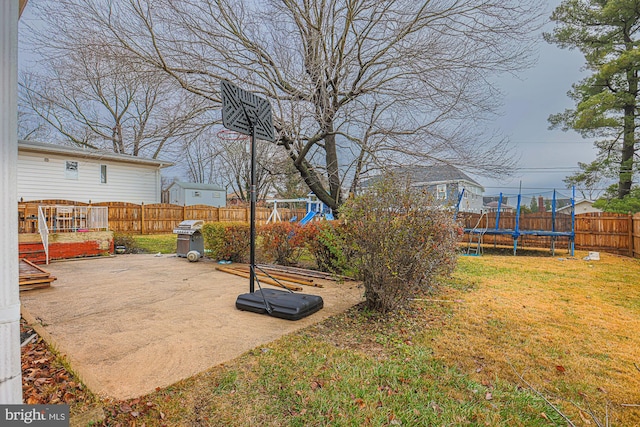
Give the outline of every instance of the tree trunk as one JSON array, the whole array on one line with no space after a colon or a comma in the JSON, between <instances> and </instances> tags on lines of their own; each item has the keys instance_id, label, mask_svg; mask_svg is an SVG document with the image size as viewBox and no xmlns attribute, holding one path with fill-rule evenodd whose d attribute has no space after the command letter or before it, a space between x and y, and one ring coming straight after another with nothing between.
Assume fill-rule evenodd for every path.
<instances>
[{"instance_id":1,"label":"tree trunk","mask_svg":"<svg viewBox=\"0 0 640 427\"><path fill-rule=\"evenodd\" d=\"M329 190L331 198L335 203L336 207L331 207L335 211L337 207L341 205L341 195L340 180L338 159L336 141L336 137L333 131L333 123L329 124L328 134L325 138L325 155L328 179L329 183Z\"/></svg>"},{"instance_id":2,"label":"tree trunk","mask_svg":"<svg viewBox=\"0 0 640 427\"><path fill-rule=\"evenodd\" d=\"M638 92L638 78L636 69L627 70L628 93L633 96L628 98L634 100L624 105L624 123L623 146L621 152L621 156L619 173L618 198L622 199L631 192L632 180L634 159L635 137L635 130L636 126L635 119L635 113L637 105L636 99Z\"/></svg>"}]
</instances>

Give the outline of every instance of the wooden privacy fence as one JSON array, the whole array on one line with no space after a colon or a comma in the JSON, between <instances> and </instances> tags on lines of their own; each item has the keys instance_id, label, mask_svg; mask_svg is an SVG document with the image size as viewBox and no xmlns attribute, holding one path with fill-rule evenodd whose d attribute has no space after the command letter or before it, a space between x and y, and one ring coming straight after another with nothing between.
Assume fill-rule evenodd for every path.
<instances>
[{"instance_id":1,"label":"wooden privacy fence","mask_svg":"<svg viewBox=\"0 0 640 427\"><path fill-rule=\"evenodd\" d=\"M133 234L154 234L171 233L182 221L195 219L207 222L248 222L250 218L250 211L249 207L220 208L204 205L182 206L170 204L136 204L121 202L92 203L91 206L108 206L109 231ZM25 202L19 203L19 217L27 219L31 217L30 212L37 212L38 205L66 205L87 206L87 203L57 200L41 200L43 201ZM288 221L295 216L302 218L306 212L304 209L293 209L277 208L283 221ZM264 207L256 207L256 220L258 224L265 224L273 209ZM20 232L28 232L33 228L24 223L19 226Z\"/></svg>"},{"instance_id":2,"label":"wooden privacy fence","mask_svg":"<svg viewBox=\"0 0 640 427\"><path fill-rule=\"evenodd\" d=\"M184 206L168 204L135 204L120 202L93 203L91 206L107 206L110 231L134 234L153 234L170 233L184 220L196 219L208 222L248 222L250 217L249 207L234 207L218 208L204 205ZM575 215L575 248L579 250L601 251L640 258L640 213L633 215L606 213L591 213ZM42 200L44 201L22 202L18 204L20 232L33 232L33 222L39 205L64 205L87 206L87 203L61 200ZM543 213L521 214L519 221L519 230L541 230L552 231L552 213ZM493 212L485 215L479 225L480 214L460 214L459 219L464 228L495 228L497 214ZM551 248L551 236L521 235L518 240L518 247ZM571 232L571 215L557 213L555 219L555 231ZM514 230L516 221L515 213L501 212L499 220L499 228ZM484 244L513 245L513 238L509 235L489 235L484 238ZM305 215L305 209L290 209L278 208L282 221L288 221L295 216L299 219ZM259 206L256 210L256 217L258 224L265 224L273 209ZM568 248L569 239L565 237L555 237L555 248Z\"/></svg>"},{"instance_id":3,"label":"wooden privacy fence","mask_svg":"<svg viewBox=\"0 0 640 427\"><path fill-rule=\"evenodd\" d=\"M575 248L579 250L600 251L629 256L640 257L640 212L634 215L610 213L588 213L575 215ZM552 231L553 218L550 212L543 213L521 214L519 220L519 230L539 230ZM518 240L518 247L527 247L544 248L551 247L552 239L555 239L555 248L568 248L569 237L559 237L528 235L521 235ZM482 228L495 229L497 213L493 212L484 215L480 223L481 214L460 214L459 218L464 228ZM555 231L562 232L571 232L571 214L556 213L555 220ZM501 212L497 228L501 229L514 230L516 213ZM507 245L513 245L512 235L488 235L484 237L484 244Z\"/></svg>"}]
</instances>

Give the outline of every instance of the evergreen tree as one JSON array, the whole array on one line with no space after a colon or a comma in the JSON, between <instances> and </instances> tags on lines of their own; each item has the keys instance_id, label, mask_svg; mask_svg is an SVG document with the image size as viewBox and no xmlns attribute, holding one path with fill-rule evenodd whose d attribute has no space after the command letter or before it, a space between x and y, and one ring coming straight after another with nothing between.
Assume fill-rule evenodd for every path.
<instances>
[{"instance_id":1,"label":"evergreen tree","mask_svg":"<svg viewBox=\"0 0 640 427\"><path fill-rule=\"evenodd\" d=\"M640 37L640 0L564 0L550 18L558 24L551 34L544 34L547 41L569 49L577 48L585 55L586 67L592 74L574 85L568 95L575 101L576 107L549 117L552 127L561 126L564 130L573 129L585 136L597 138L595 144L599 150L598 159L594 164L600 164L603 168L612 167L618 179L617 197L621 199L630 193L633 181L633 174L637 167L634 163L634 156L638 148L636 137L638 106L638 71L640 67L640 53L637 47Z\"/></svg>"}]
</instances>

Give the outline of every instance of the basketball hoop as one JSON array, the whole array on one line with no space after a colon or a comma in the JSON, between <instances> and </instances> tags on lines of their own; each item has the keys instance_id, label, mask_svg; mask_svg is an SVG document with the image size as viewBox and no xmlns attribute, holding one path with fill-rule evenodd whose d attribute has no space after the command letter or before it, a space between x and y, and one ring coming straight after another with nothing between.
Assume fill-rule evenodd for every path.
<instances>
[{"instance_id":1,"label":"basketball hoop","mask_svg":"<svg viewBox=\"0 0 640 427\"><path fill-rule=\"evenodd\" d=\"M235 131L227 129L222 129L216 133L217 137L225 141L245 141L249 140L250 136L249 135L245 135Z\"/></svg>"}]
</instances>

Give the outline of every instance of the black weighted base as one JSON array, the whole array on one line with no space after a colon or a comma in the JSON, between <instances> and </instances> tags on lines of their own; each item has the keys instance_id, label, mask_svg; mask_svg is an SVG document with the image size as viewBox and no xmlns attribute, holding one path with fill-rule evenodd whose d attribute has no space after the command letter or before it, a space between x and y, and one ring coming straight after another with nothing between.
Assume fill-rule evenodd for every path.
<instances>
[{"instance_id":1,"label":"black weighted base","mask_svg":"<svg viewBox=\"0 0 640 427\"><path fill-rule=\"evenodd\" d=\"M294 293L273 289L266 288L253 292L239 295L236 301L236 309L263 314L267 314L271 316L288 320L299 320L316 312L323 308L323 301L322 297L314 295Z\"/></svg>"}]
</instances>

